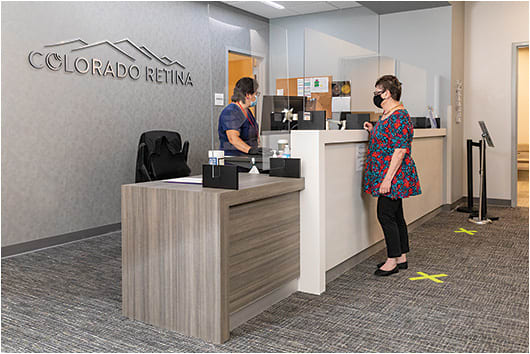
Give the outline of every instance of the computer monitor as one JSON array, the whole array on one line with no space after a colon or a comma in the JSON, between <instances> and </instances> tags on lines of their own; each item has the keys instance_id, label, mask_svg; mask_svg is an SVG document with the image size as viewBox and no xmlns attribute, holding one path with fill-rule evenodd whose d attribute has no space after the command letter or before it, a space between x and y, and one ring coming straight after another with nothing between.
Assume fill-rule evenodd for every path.
<instances>
[{"instance_id":1,"label":"computer monitor","mask_svg":"<svg viewBox=\"0 0 530 354\"><path fill-rule=\"evenodd\" d=\"M297 126L298 130L326 130L326 111L309 111L305 112L301 111L298 114L298 124Z\"/></svg>"},{"instance_id":2,"label":"computer monitor","mask_svg":"<svg viewBox=\"0 0 530 354\"><path fill-rule=\"evenodd\" d=\"M342 113L341 116L341 120L346 120L346 129L364 129L364 122L369 122L370 120L370 114L368 113L352 113L346 112L345 117L345 119L342 119Z\"/></svg>"},{"instance_id":3,"label":"computer monitor","mask_svg":"<svg viewBox=\"0 0 530 354\"><path fill-rule=\"evenodd\" d=\"M282 123L284 116L280 113L285 109L293 109L293 113L305 110L306 97L300 96L280 96L264 95L262 103L262 131L275 130L288 130L288 122ZM279 114L281 114L281 119Z\"/></svg>"}]
</instances>

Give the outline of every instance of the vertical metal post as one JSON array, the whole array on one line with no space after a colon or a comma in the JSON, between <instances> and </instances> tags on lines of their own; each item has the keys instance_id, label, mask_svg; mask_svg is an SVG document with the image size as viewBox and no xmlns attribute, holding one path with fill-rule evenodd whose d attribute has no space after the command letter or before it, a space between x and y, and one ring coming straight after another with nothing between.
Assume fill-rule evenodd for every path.
<instances>
[{"instance_id":1,"label":"vertical metal post","mask_svg":"<svg viewBox=\"0 0 530 354\"><path fill-rule=\"evenodd\" d=\"M487 197L486 176L486 141L484 137L483 136L482 143L482 175L482 201L483 199L482 208L482 214L484 218L487 218Z\"/></svg>"},{"instance_id":2,"label":"vertical metal post","mask_svg":"<svg viewBox=\"0 0 530 354\"><path fill-rule=\"evenodd\" d=\"M473 217L471 216L468 220L473 223L483 225L483 224L492 223L491 219L487 219L486 208L487 201L486 198L486 184L485 186L486 178L486 157L485 159L486 144L485 137L483 136L479 146L480 150L480 177L479 200L479 204L478 217Z\"/></svg>"},{"instance_id":3,"label":"vertical metal post","mask_svg":"<svg viewBox=\"0 0 530 354\"><path fill-rule=\"evenodd\" d=\"M473 142L470 138L467 141L467 173L468 195L468 206L469 212L471 212L473 208L473 156L473 152L472 150L473 146Z\"/></svg>"},{"instance_id":4,"label":"vertical metal post","mask_svg":"<svg viewBox=\"0 0 530 354\"><path fill-rule=\"evenodd\" d=\"M455 209L459 212L472 213L473 211L473 200L474 202L473 193L473 147L481 145L478 143L474 143L471 139L467 139L466 143L467 149L467 207L462 206ZM479 153L479 162L481 155Z\"/></svg>"}]
</instances>

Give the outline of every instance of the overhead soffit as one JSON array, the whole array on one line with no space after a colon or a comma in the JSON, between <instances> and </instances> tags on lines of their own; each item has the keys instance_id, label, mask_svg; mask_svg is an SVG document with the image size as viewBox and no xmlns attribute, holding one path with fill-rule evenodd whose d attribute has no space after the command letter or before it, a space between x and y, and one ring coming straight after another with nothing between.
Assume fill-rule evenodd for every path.
<instances>
[{"instance_id":1,"label":"overhead soffit","mask_svg":"<svg viewBox=\"0 0 530 354\"><path fill-rule=\"evenodd\" d=\"M450 6L450 3L446 1L362 1L358 3L363 6L380 15L393 13L425 9L447 6Z\"/></svg>"}]
</instances>

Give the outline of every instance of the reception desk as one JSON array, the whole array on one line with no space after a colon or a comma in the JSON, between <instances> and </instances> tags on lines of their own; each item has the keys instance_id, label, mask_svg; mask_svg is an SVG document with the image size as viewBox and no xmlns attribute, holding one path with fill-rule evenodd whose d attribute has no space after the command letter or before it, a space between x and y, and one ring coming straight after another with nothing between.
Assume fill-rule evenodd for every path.
<instances>
[{"instance_id":1,"label":"reception desk","mask_svg":"<svg viewBox=\"0 0 530 354\"><path fill-rule=\"evenodd\" d=\"M266 175L253 175L242 173L239 177L239 190L204 188L200 185L182 184L159 181L122 185L122 310L124 316L164 328L220 344L229 338L231 329L271 305L270 296L287 296L296 290L296 280L299 276L300 244L299 193L304 187L304 179L270 177ZM294 281L295 285L290 292L278 292Z\"/></svg>"},{"instance_id":2,"label":"reception desk","mask_svg":"<svg viewBox=\"0 0 530 354\"><path fill-rule=\"evenodd\" d=\"M322 294L326 288L326 273L355 256L369 249L383 240L383 234L376 217L376 198L362 192L362 181L365 153L367 149L368 133L362 130L299 131L295 130L291 132L291 156L302 159L302 175L305 179L305 187L300 196L301 239L300 278L297 290L314 294ZM443 205L443 166L445 129L415 129L412 147L412 156L416 164L423 194L404 200L404 212L407 223L411 223Z\"/></svg>"}]
</instances>

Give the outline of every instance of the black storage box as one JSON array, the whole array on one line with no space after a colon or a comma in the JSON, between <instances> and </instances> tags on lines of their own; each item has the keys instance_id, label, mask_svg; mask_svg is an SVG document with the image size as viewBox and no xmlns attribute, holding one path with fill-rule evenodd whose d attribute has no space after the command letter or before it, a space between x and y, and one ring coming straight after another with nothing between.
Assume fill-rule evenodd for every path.
<instances>
[{"instance_id":1,"label":"black storage box","mask_svg":"<svg viewBox=\"0 0 530 354\"><path fill-rule=\"evenodd\" d=\"M239 186L238 181L238 175L237 166L211 165L202 165L202 179L203 177L202 186L205 187L212 188L233 189L237 190Z\"/></svg>"},{"instance_id":2,"label":"black storage box","mask_svg":"<svg viewBox=\"0 0 530 354\"><path fill-rule=\"evenodd\" d=\"M270 170L269 175L277 177L283 177L300 178L301 172L301 159L297 158L270 158Z\"/></svg>"}]
</instances>

